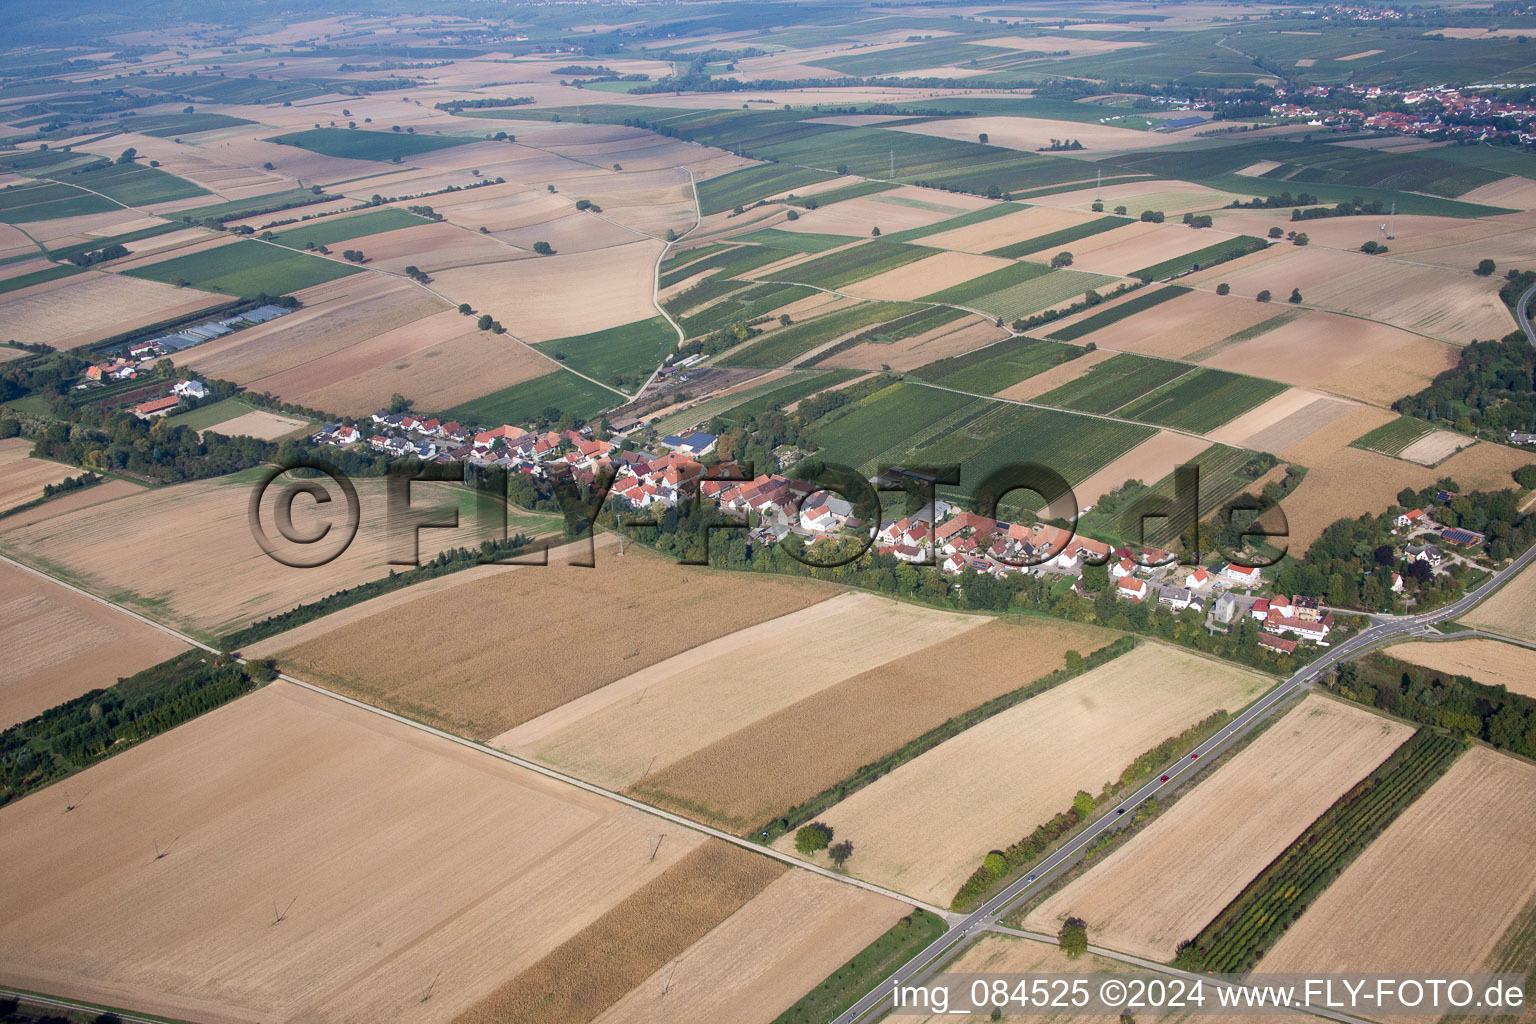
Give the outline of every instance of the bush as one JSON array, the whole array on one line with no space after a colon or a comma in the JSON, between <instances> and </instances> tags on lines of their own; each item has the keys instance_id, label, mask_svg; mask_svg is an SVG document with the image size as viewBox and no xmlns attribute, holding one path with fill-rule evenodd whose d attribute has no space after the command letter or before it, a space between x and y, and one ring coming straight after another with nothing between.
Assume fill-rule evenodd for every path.
<instances>
[{"instance_id":1,"label":"bush","mask_svg":"<svg viewBox=\"0 0 1536 1024\"><path fill-rule=\"evenodd\" d=\"M1256 301L1263 303L1267 303L1271 301L1271 292L1267 289L1259 291L1256 297Z\"/></svg>"},{"instance_id":2,"label":"bush","mask_svg":"<svg viewBox=\"0 0 1536 1024\"><path fill-rule=\"evenodd\" d=\"M1216 289L1216 294L1223 296L1230 294L1231 289L1228 283L1219 283Z\"/></svg>"},{"instance_id":3,"label":"bush","mask_svg":"<svg viewBox=\"0 0 1536 1024\"><path fill-rule=\"evenodd\" d=\"M1088 939L1086 922L1076 917L1067 917L1058 933L1058 945L1069 957L1074 959L1086 952L1088 945Z\"/></svg>"}]
</instances>

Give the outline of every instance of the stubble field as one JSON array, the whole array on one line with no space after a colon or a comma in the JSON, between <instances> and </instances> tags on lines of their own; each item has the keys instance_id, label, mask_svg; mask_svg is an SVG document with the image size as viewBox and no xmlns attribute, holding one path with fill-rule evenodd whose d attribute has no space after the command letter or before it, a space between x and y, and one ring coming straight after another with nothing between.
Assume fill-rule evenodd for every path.
<instances>
[{"instance_id":1,"label":"stubble field","mask_svg":"<svg viewBox=\"0 0 1536 1024\"><path fill-rule=\"evenodd\" d=\"M1036 908L1025 921L1031 929L1053 934L1067 915L1084 919L1096 941L1110 948L1159 961L1173 960L1180 942L1192 938L1320 814L1411 734L1412 728L1343 703L1313 696L1294 708L1255 741L1108 858Z\"/></svg>"},{"instance_id":2,"label":"stubble field","mask_svg":"<svg viewBox=\"0 0 1536 1024\"><path fill-rule=\"evenodd\" d=\"M30 440L18 437L0 440L0 511L41 498L44 486L57 483L80 472L75 467L52 461L30 458L33 444Z\"/></svg>"},{"instance_id":3,"label":"stubble field","mask_svg":"<svg viewBox=\"0 0 1536 1024\"><path fill-rule=\"evenodd\" d=\"M1063 667L1066 651L1073 650L1084 656L1112 641L1114 634L1096 627L1039 619L1027 619L1017 623L994 620L848 678L754 722L650 774L630 789L637 796L731 830L746 831L846 778L856 770L961 713Z\"/></svg>"},{"instance_id":4,"label":"stubble field","mask_svg":"<svg viewBox=\"0 0 1536 1024\"><path fill-rule=\"evenodd\" d=\"M90 690L111 685L119 679L177 655L185 646L165 633L105 605L6 562L0 567L0 645L7 653L0 665L0 730Z\"/></svg>"},{"instance_id":5,"label":"stubble field","mask_svg":"<svg viewBox=\"0 0 1536 1024\"><path fill-rule=\"evenodd\" d=\"M1474 637L1452 642L1415 641L1393 646L1385 651L1393 657L1440 672L1467 676L1487 686L1506 686L1510 691L1536 698L1536 650L1490 639Z\"/></svg>"},{"instance_id":6,"label":"stubble field","mask_svg":"<svg viewBox=\"0 0 1536 1024\"><path fill-rule=\"evenodd\" d=\"M947 904L989 850L1015 842L1068 805L1079 788L1096 793L1140 754L1220 708L1236 709L1270 683L1266 676L1146 642L1130 653L985 721L901 767L827 811L821 818L859 851L849 866L857 875L931 902ZM780 844L792 850L792 836Z\"/></svg>"},{"instance_id":7,"label":"stubble field","mask_svg":"<svg viewBox=\"0 0 1536 1024\"><path fill-rule=\"evenodd\" d=\"M1413 803L1322 894L1255 967L1260 972L1345 971L1477 971L1536 892L1536 875L1529 869L1536 856L1536 837L1527 826L1536 810L1536 766L1477 746L1461 756L1435 785Z\"/></svg>"},{"instance_id":8,"label":"stubble field","mask_svg":"<svg viewBox=\"0 0 1536 1024\"><path fill-rule=\"evenodd\" d=\"M225 477L144 491L43 518L6 531L0 541L4 553L206 641L254 621L387 573L391 553L384 506L383 479L356 480L361 515L357 537L345 552L320 569L291 568L267 556L254 540L246 511L261 471L253 470ZM422 531L420 548L427 559L442 547L476 546L484 536L472 491L431 484L413 487L413 507L428 508L454 500L461 505L461 529ZM335 522L338 532L346 514L332 506L319 508L303 497L293 504L295 528L304 534L324 522ZM282 481L266 491L261 520L275 537L273 509Z\"/></svg>"},{"instance_id":9,"label":"stubble field","mask_svg":"<svg viewBox=\"0 0 1536 1024\"><path fill-rule=\"evenodd\" d=\"M676 828L656 850L655 819L288 683L277 682L83 772L71 784L72 793L88 793L68 816L60 812L61 794L50 788L0 810L0 853L14 882L0 893L0 969L10 984L187 1019L232 1022L308 1019L446 1024L691 856L705 838Z\"/></svg>"},{"instance_id":10,"label":"stubble field","mask_svg":"<svg viewBox=\"0 0 1536 1024\"><path fill-rule=\"evenodd\" d=\"M841 591L817 582L721 572L686 566L632 547L622 559L609 550L597 552L593 569L557 564L524 567L456 588L452 602L434 597L400 603L384 611L310 638L278 654L279 663L297 675L478 740L493 737L619 679L718 638L823 602ZM518 637L511 648L485 638L483 621L516 621Z\"/></svg>"},{"instance_id":11,"label":"stubble field","mask_svg":"<svg viewBox=\"0 0 1536 1024\"><path fill-rule=\"evenodd\" d=\"M705 747L848 678L984 624L984 618L930 610L862 593L850 593L730 634L633 673L494 738L491 744L611 788L625 788Z\"/></svg>"},{"instance_id":12,"label":"stubble field","mask_svg":"<svg viewBox=\"0 0 1536 1024\"><path fill-rule=\"evenodd\" d=\"M1520 639L1536 642L1536 619L1531 614L1531 609L1536 600L1536 573L1528 567L1488 599L1477 606L1460 620L1468 625Z\"/></svg>"}]
</instances>

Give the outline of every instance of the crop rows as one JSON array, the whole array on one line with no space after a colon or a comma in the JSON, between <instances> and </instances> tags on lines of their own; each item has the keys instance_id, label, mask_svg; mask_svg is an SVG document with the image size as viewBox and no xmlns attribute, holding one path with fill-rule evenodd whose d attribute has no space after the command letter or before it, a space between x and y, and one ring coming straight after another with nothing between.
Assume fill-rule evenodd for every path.
<instances>
[{"instance_id":1,"label":"crop rows","mask_svg":"<svg viewBox=\"0 0 1536 1024\"><path fill-rule=\"evenodd\" d=\"M1220 972L1246 971L1346 866L1451 765L1463 747L1452 738L1421 729L1370 775L1338 800L1243 890L1194 940L1208 970Z\"/></svg>"},{"instance_id":2,"label":"crop rows","mask_svg":"<svg viewBox=\"0 0 1536 1024\"><path fill-rule=\"evenodd\" d=\"M772 195L828 180L836 175L830 172L813 170L809 168L772 164L745 168L698 183L697 192L702 212L706 215L722 212Z\"/></svg>"},{"instance_id":3,"label":"crop rows","mask_svg":"<svg viewBox=\"0 0 1536 1024\"><path fill-rule=\"evenodd\" d=\"M776 228L764 228L735 237L736 241L752 243L808 254L825 252L860 240L856 237L846 235L788 231Z\"/></svg>"},{"instance_id":4,"label":"crop rows","mask_svg":"<svg viewBox=\"0 0 1536 1024\"><path fill-rule=\"evenodd\" d=\"M1024 205L1012 203L996 203L935 223L892 232L883 236L883 240L903 242L933 235L987 221L1026 209Z\"/></svg>"},{"instance_id":5,"label":"crop rows","mask_svg":"<svg viewBox=\"0 0 1536 1024\"><path fill-rule=\"evenodd\" d=\"M980 394L995 394L1041 372L1083 354L1083 349L1054 342L1020 338L1010 338L997 344L962 355L936 361L914 370L912 375L943 386Z\"/></svg>"},{"instance_id":6,"label":"crop rows","mask_svg":"<svg viewBox=\"0 0 1536 1024\"><path fill-rule=\"evenodd\" d=\"M667 274L697 260L724 250L730 247L725 243L711 243L705 245L692 248L673 253L663 260L660 267L662 274Z\"/></svg>"},{"instance_id":7,"label":"crop rows","mask_svg":"<svg viewBox=\"0 0 1536 1024\"><path fill-rule=\"evenodd\" d=\"M1267 248L1269 242L1252 236L1241 235L1135 271L1129 276L1154 280L1171 278L1193 270L1205 268Z\"/></svg>"},{"instance_id":8,"label":"crop rows","mask_svg":"<svg viewBox=\"0 0 1536 1024\"><path fill-rule=\"evenodd\" d=\"M813 439L819 447L818 456L828 461L858 467L896 445L909 439L937 420L977 400L970 396L909 384L893 384L870 396L850 411L813 430Z\"/></svg>"},{"instance_id":9,"label":"crop rows","mask_svg":"<svg viewBox=\"0 0 1536 1024\"><path fill-rule=\"evenodd\" d=\"M908 303L884 302L869 302L780 328L753 344L720 360L718 366L776 367L792 362L809 351L850 332L912 312L916 307Z\"/></svg>"},{"instance_id":10,"label":"crop rows","mask_svg":"<svg viewBox=\"0 0 1536 1024\"><path fill-rule=\"evenodd\" d=\"M800 285L763 284L750 286L732 294L682 321L682 326L687 337L696 337L734 323L748 323L781 307L815 294L815 289Z\"/></svg>"},{"instance_id":11,"label":"crop rows","mask_svg":"<svg viewBox=\"0 0 1536 1024\"><path fill-rule=\"evenodd\" d=\"M771 274L774 279L811 284L828 289L834 289L878 275L940 252L936 249L887 241L882 239L824 255Z\"/></svg>"},{"instance_id":12,"label":"crop rows","mask_svg":"<svg viewBox=\"0 0 1536 1024\"><path fill-rule=\"evenodd\" d=\"M1198 432L1213 430L1284 391L1287 385L1265 379L1206 368L1201 368L1120 408L1117 416Z\"/></svg>"},{"instance_id":13,"label":"crop rows","mask_svg":"<svg viewBox=\"0 0 1536 1024\"><path fill-rule=\"evenodd\" d=\"M661 276L659 286L665 288L701 273L711 272L711 276L730 277L741 275L764 265L787 258L784 250L761 246L743 245L720 251Z\"/></svg>"},{"instance_id":14,"label":"crop rows","mask_svg":"<svg viewBox=\"0 0 1536 1024\"><path fill-rule=\"evenodd\" d=\"M1082 376L1038 397L1039 403L1084 412L1108 414L1190 371L1188 364L1122 352L1088 369Z\"/></svg>"},{"instance_id":15,"label":"crop rows","mask_svg":"<svg viewBox=\"0 0 1536 1024\"><path fill-rule=\"evenodd\" d=\"M1012 259L1049 249L1054 250L1085 238L1131 223L1129 218L1114 216L1105 216L1035 237L1018 241L987 252L987 254Z\"/></svg>"},{"instance_id":16,"label":"crop rows","mask_svg":"<svg viewBox=\"0 0 1536 1024\"><path fill-rule=\"evenodd\" d=\"M1170 285L1155 291L1146 292L1049 334L1048 338L1060 341L1071 341L1140 312L1186 293L1191 290L1182 286Z\"/></svg>"},{"instance_id":17,"label":"crop rows","mask_svg":"<svg viewBox=\"0 0 1536 1024\"><path fill-rule=\"evenodd\" d=\"M1395 457L1415 442L1432 431L1435 427L1423 421L1404 416L1388 422L1374 429L1352 442L1351 446Z\"/></svg>"},{"instance_id":18,"label":"crop rows","mask_svg":"<svg viewBox=\"0 0 1536 1024\"><path fill-rule=\"evenodd\" d=\"M846 339L821 351L812 359L800 365L811 365L863 344L889 344L934 330L954 321L971 316L967 312L944 306L928 306Z\"/></svg>"}]
</instances>

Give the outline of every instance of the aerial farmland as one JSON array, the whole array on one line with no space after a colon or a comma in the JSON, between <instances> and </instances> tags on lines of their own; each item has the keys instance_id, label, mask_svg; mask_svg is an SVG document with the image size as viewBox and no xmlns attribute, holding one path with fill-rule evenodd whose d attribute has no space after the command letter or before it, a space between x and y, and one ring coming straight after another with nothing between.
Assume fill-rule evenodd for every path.
<instances>
[{"instance_id":1,"label":"aerial farmland","mask_svg":"<svg viewBox=\"0 0 1536 1024\"><path fill-rule=\"evenodd\" d=\"M1536 789L1536 326L1536 12L1518 3L1361 6L1093 0L1072 7L798 2L596 5L390 0L345 10L318 0L200 9L82 0L63 9L11 4L0 16L0 860L0 1019L36 1021L872 1024L887 1017L1001 1019L920 1002L931 978L1104 974L1139 983L1250 986L1246 973L1532 973L1536 933L1528 819ZM1178 1006L1040 1014L1108 1022L1211 1015ZM1285 1001L1287 1013L1362 1023L1394 1014Z\"/></svg>"}]
</instances>

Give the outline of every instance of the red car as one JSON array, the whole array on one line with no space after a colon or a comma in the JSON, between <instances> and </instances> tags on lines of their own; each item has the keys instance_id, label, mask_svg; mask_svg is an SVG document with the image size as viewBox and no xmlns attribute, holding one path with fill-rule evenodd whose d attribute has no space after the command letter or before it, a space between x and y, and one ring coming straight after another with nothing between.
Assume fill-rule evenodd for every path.
<instances>
[{"instance_id":1,"label":"red car","mask_svg":"<svg viewBox=\"0 0 1536 1024\"><path fill-rule=\"evenodd\" d=\"M1170 777L1167 775L1162 775L1160 781L1164 783L1168 782Z\"/></svg>"},{"instance_id":2,"label":"red car","mask_svg":"<svg viewBox=\"0 0 1536 1024\"><path fill-rule=\"evenodd\" d=\"M1197 753L1189 755L1191 761L1197 760L1200 755Z\"/></svg>"}]
</instances>

